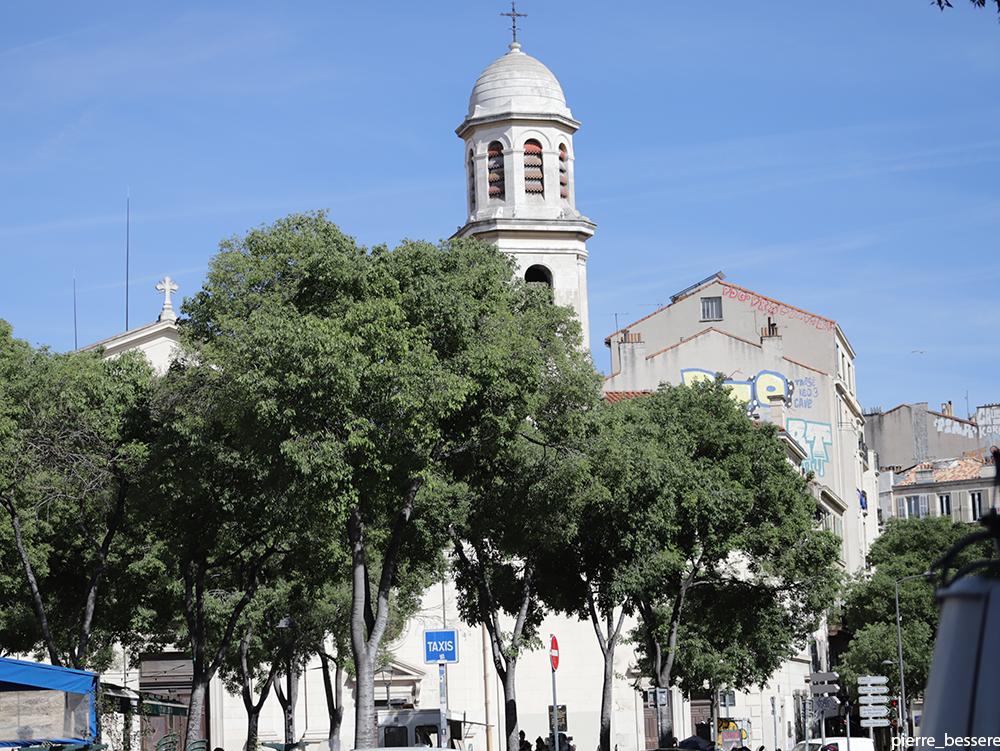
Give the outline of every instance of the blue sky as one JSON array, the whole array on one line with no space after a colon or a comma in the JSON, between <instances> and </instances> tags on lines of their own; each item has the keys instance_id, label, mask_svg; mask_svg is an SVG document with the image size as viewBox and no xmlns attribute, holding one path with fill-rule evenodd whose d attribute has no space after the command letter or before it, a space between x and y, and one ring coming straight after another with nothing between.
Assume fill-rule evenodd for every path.
<instances>
[{"instance_id":1,"label":"blue sky","mask_svg":"<svg viewBox=\"0 0 1000 751\"><path fill-rule=\"evenodd\" d=\"M719 270L736 284L839 322L856 351L858 394L865 408L953 400L957 414L1000 399L1000 29L996 12L961 0L944 13L926 0L639 2L520 0L518 41L558 77L580 129L574 140L577 208L599 226L589 245L590 342L598 369L610 367L604 336L668 302L670 295ZM170 274L185 297L197 291L220 240L294 212L321 209L363 245L448 237L465 221L463 149L453 130L463 121L475 79L510 43L508 3L490 0L401 3L262 2L84 3L39 1L8 6L0 30L0 315L14 326L14 336L64 352L74 346L73 276L80 346L114 335L125 327L126 193L130 194L130 326L155 321L163 299L153 285Z\"/></svg>"}]
</instances>

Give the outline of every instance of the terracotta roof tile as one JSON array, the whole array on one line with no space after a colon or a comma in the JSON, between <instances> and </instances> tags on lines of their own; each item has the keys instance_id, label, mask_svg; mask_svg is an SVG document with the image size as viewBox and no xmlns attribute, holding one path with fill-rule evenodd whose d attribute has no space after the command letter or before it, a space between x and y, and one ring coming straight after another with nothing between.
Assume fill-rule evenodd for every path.
<instances>
[{"instance_id":1,"label":"terracotta roof tile","mask_svg":"<svg viewBox=\"0 0 1000 751\"><path fill-rule=\"evenodd\" d=\"M916 474L918 470L933 470L934 483L976 479L980 477L984 462L977 458L954 458L942 460L924 462L917 465L907 472L903 479L897 484L904 485L912 485L917 483Z\"/></svg>"},{"instance_id":2,"label":"terracotta roof tile","mask_svg":"<svg viewBox=\"0 0 1000 751\"><path fill-rule=\"evenodd\" d=\"M607 402L612 403L625 399L631 399L651 394L652 390L639 390L635 391L611 391L603 392L602 399Z\"/></svg>"}]
</instances>

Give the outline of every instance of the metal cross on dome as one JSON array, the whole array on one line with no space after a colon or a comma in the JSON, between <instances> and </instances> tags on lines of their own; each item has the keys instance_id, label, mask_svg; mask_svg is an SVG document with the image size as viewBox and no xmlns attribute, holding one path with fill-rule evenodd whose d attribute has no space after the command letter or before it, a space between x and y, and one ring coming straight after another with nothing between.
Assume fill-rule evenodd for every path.
<instances>
[{"instance_id":1,"label":"metal cross on dome","mask_svg":"<svg viewBox=\"0 0 1000 751\"><path fill-rule=\"evenodd\" d=\"M502 13L499 15L513 18L512 19L512 24L511 29L513 36L513 42L516 42L516 17L526 17L527 14L516 13L515 0L511 0L512 9L510 13Z\"/></svg>"}]
</instances>

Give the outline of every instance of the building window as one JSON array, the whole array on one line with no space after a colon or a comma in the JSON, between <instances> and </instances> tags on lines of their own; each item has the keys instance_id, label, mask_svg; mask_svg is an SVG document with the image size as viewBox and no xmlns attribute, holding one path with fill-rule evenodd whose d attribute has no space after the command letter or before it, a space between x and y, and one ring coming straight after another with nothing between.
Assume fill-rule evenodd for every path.
<instances>
[{"instance_id":1,"label":"building window","mask_svg":"<svg viewBox=\"0 0 1000 751\"><path fill-rule=\"evenodd\" d=\"M408 745L409 741L408 736L408 731L406 727L394 726L387 726L384 730L384 744L393 743L396 747Z\"/></svg>"},{"instance_id":2,"label":"building window","mask_svg":"<svg viewBox=\"0 0 1000 751\"><path fill-rule=\"evenodd\" d=\"M982 491L974 491L969 493L971 510L971 520L974 521L980 519L982 515Z\"/></svg>"},{"instance_id":3,"label":"building window","mask_svg":"<svg viewBox=\"0 0 1000 751\"><path fill-rule=\"evenodd\" d=\"M904 519L906 518L906 499L900 497L897 501L897 512L896 514L897 518Z\"/></svg>"},{"instance_id":4,"label":"building window","mask_svg":"<svg viewBox=\"0 0 1000 751\"><path fill-rule=\"evenodd\" d=\"M938 515L944 517L951 517L951 503L950 494L940 494L938 497Z\"/></svg>"},{"instance_id":5,"label":"building window","mask_svg":"<svg viewBox=\"0 0 1000 751\"><path fill-rule=\"evenodd\" d=\"M469 197L470 211L474 211L476 207L476 190L475 167L475 161L474 152L470 149L468 160L468 179Z\"/></svg>"},{"instance_id":6,"label":"building window","mask_svg":"<svg viewBox=\"0 0 1000 751\"><path fill-rule=\"evenodd\" d=\"M501 142L491 142L488 148L489 198L497 200L504 200L505 196L505 183L503 149Z\"/></svg>"},{"instance_id":7,"label":"building window","mask_svg":"<svg viewBox=\"0 0 1000 751\"><path fill-rule=\"evenodd\" d=\"M524 168L525 190L528 195L543 195L544 191L542 148L539 142L535 140L528 140L524 146Z\"/></svg>"},{"instance_id":8,"label":"building window","mask_svg":"<svg viewBox=\"0 0 1000 751\"><path fill-rule=\"evenodd\" d=\"M561 198L568 200L569 194L568 186L569 182L568 171L568 154L565 144L560 144L559 149L559 171L560 193Z\"/></svg>"},{"instance_id":9,"label":"building window","mask_svg":"<svg viewBox=\"0 0 1000 751\"><path fill-rule=\"evenodd\" d=\"M722 320L722 297L706 297L701 299L701 314L702 320Z\"/></svg>"},{"instance_id":10,"label":"building window","mask_svg":"<svg viewBox=\"0 0 1000 751\"><path fill-rule=\"evenodd\" d=\"M928 510L927 505L927 497L922 495L920 496L906 496L906 504L907 518L924 518L927 514Z\"/></svg>"}]
</instances>

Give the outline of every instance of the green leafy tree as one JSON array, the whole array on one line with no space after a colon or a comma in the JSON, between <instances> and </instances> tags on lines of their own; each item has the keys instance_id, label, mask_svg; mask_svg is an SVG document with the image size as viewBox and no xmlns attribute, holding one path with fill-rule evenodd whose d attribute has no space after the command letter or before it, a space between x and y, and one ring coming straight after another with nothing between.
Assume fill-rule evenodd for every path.
<instances>
[{"instance_id":1,"label":"green leafy tree","mask_svg":"<svg viewBox=\"0 0 1000 751\"><path fill-rule=\"evenodd\" d=\"M503 687L505 747L510 751L516 751L520 745L515 671L522 654L541 645L539 627L548 608L545 601L558 602L562 599L562 567L572 565L571 543L577 522L573 497L578 486L578 458L558 447L544 445L541 432L526 425L524 433L531 439L522 439L490 459L480 458L480 481L458 490L460 514L450 527L455 552L454 567L460 615L468 625L484 624L490 640L492 660ZM506 614L514 623L505 631L501 619Z\"/></svg>"},{"instance_id":2,"label":"green leafy tree","mask_svg":"<svg viewBox=\"0 0 1000 751\"><path fill-rule=\"evenodd\" d=\"M205 695L208 683L224 664L228 652L246 635L248 608L278 567L291 566L296 541L321 520L326 508L310 505L317 497L305 491L293 464L267 440L273 428L270 415L252 400L236 370L205 360L194 346L158 382L152 405L152 420L157 439L147 478L146 522L162 542L164 566L172 573L176 612L183 617L182 640L188 642L193 665L192 689L186 731L188 743L201 737Z\"/></svg>"},{"instance_id":3,"label":"green leafy tree","mask_svg":"<svg viewBox=\"0 0 1000 751\"><path fill-rule=\"evenodd\" d=\"M620 498L616 518L634 547L628 594L641 620L634 634L644 670L658 688L676 684L688 694L707 685L744 688L765 683L784 659L801 646L836 593L838 540L831 534L815 528L815 504L804 478L792 467L772 425L754 425L733 400L721 376L714 382L678 387L664 386L649 396L611 406L621 412L620 449L605 453L609 473L604 483ZM673 728L661 723L662 744Z\"/></svg>"},{"instance_id":4,"label":"green leafy tree","mask_svg":"<svg viewBox=\"0 0 1000 751\"><path fill-rule=\"evenodd\" d=\"M219 675L228 691L241 697L247 716L247 749L256 749L259 744L259 717L264 704L271 693L280 663L276 656L278 648L266 638L268 632L274 629L278 619L267 617L268 612L274 613L273 608L267 608L269 598L259 588L254 600L244 612L238 627L239 640L235 650L228 650L219 671Z\"/></svg>"},{"instance_id":5,"label":"green leafy tree","mask_svg":"<svg viewBox=\"0 0 1000 751\"><path fill-rule=\"evenodd\" d=\"M268 455L288 458L303 481L302 492L326 500L325 520L345 531L352 564L351 647L358 682L355 746L375 746L374 673L395 596L421 588L441 572L449 509L429 491L448 459L517 431L529 413L530 397L548 377L549 343L561 334L562 314L555 315L546 295L513 280L513 263L494 247L468 239L435 245L409 241L393 251L360 249L321 214L293 216L226 242L213 260L203 291L185 303L191 341L198 341L200 356L236 378L268 425L257 441L268 445Z\"/></svg>"},{"instance_id":6,"label":"green leafy tree","mask_svg":"<svg viewBox=\"0 0 1000 751\"><path fill-rule=\"evenodd\" d=\"M492 658L504 691L506 747L511 751L520 747L516 692L516 667L523 652L541 645L538 629L549 602L558 604L564 582L560 573L572 556L570 545L577 522L575 514L586 459L577 444L586 413L598 406L598 376L582 347L571 310L550 305L548 289L528 289L530 301L542 300L543 306L525 309L524 320L536 332L524 347L541 358L530 372L530 389L524 392L521 423L457 454L448 465L451 477L461 482L453 491L456 511L449 529L455 553L453 561L461 616L468 624L484 624L490 639ZM500 626L503 614L514 619L510 632Z\"/></svg>"},{"instance_id":7,"label":"green leafy tree","mask_svg":"<svg viewBox=\"0 0 1000 751\"><path fill-rule=\"evenodd\" d=\"M636 614L632 589L637 583L635 575L646 552L646 541L641 522L645 515L647 497L640 485L650 479L637 468L656 456L656 435L640 420L632 419L639 413L627 403L603 404L600 409L590 410L578 438L586 463L577 463L575 517L574 533L567 545L567 554L559 570L563 576L559 584L559 597L549 599L554 608L591 621L603 659L599 741L601 751L610 751L613 700L614 658L627 617Z\"/></svg>"},{"instance_id":8,"label":"green leafy tree","mask_svg":"<svg viewBox=\"0 0 1000 751\"><path fill-rule=\"evenodd\" d=\"M0 559L5 573L0 582L0 641L8 651L43 651L53 664L99 669L107 666L114 643L133 644L138 624L150 635L156 630L156 618L140 619L155 610L135 581L155 574L155 566L145 559L153 546L134 523L133 511L138 500L135 486L148 458L145 431L150 368L141 355L131 353L106 362L100 352L55 354L12 338L11 328L0 320L0 504L6 513L0 528Z\"/></svg>"},{"instance_id":9,"label":"green leafy tree","mask_svg":"<svg viewBox=\"0 0 1000 751\"><path fill-rule=\"evenodd\" d=\"M926 684L940 612L934 597L934 580L917 578L899 583L900 631L896 627L895 593L897 580L927 572L935 562L957 543L978 529L945 517L926 517L922 519L889 519L883 534L872 543L868 557L870 572L863 572L851 582L844 600L842 623L852 634L847 651L842 655L839 669L845 682L855 687L858 675L883 675L888 667L882 661L898 659L899 634L902 640L906 687L908 696L921 696ZM963 550L955 560L956 569L975 560L994 558L994 554L989 541L980 541Z\"/></svg>"}]
</instances>

